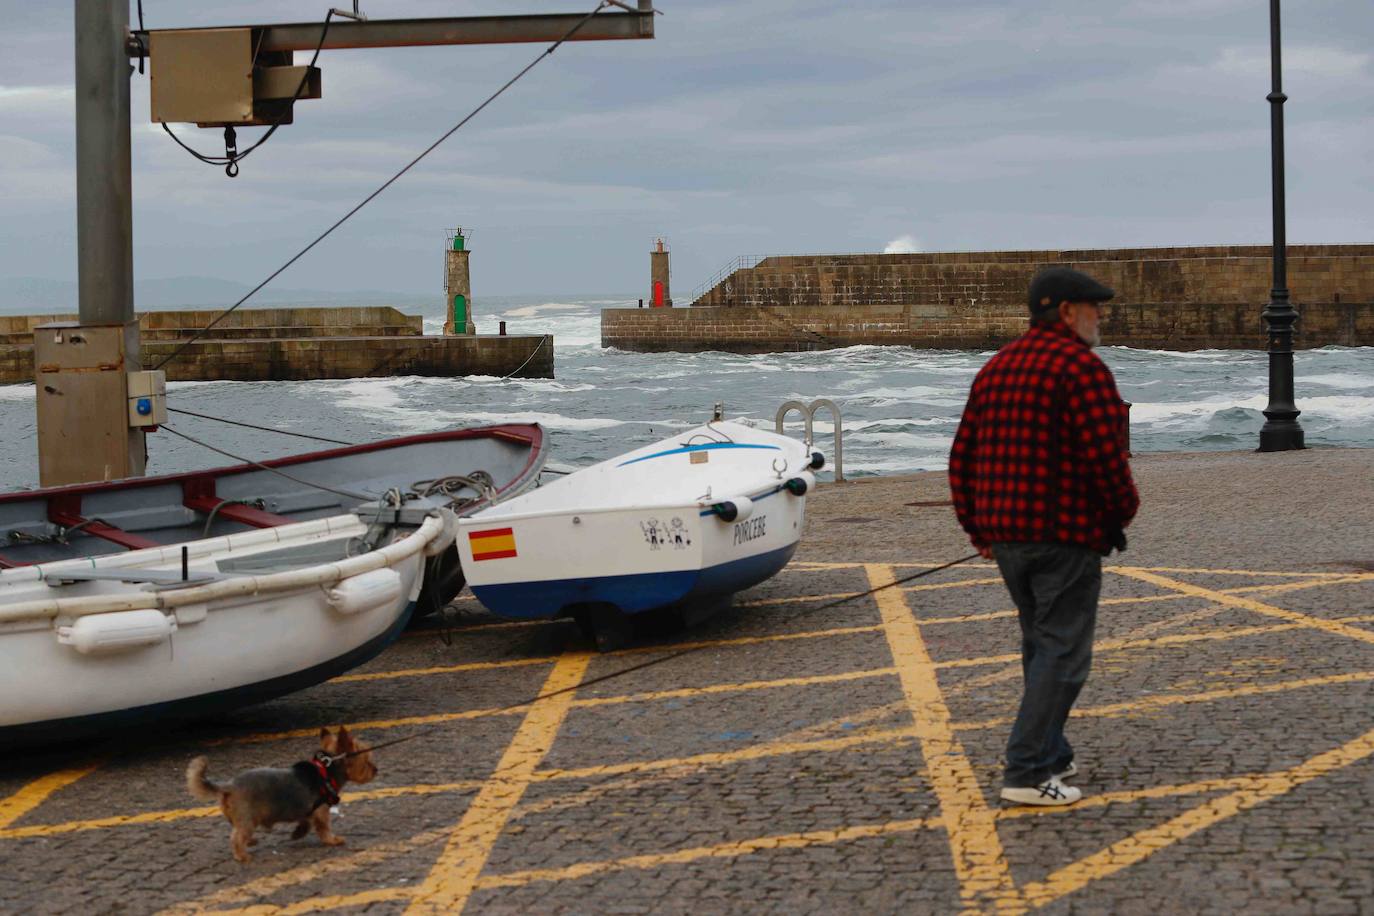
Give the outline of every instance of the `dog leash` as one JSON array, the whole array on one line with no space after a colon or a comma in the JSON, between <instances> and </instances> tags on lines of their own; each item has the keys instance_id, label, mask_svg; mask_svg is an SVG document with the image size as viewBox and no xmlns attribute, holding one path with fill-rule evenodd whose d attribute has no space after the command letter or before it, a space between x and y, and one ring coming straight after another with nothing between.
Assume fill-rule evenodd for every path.
<instances>
[{"instance_id":1,"label":"dog leash","mask_svg":"<svg viewBox=\"0 0 1374 916\"><path fill-rule=\"evenodd\" d=\"M584 688L691 654L707 647L701 645L674 652L585 681L493 710L492 715L531 705L539 701ZM846 596L799 613L790 618L794 620L804 616L833 608L851 601L943 571L980 557L980 553L974 553L953 561L900 578L888 583ZM414 740L438 731L438 727L430 727L419 732L366 748L327 758L332 761L344 759Z\"/></svg>"}]
</instances>

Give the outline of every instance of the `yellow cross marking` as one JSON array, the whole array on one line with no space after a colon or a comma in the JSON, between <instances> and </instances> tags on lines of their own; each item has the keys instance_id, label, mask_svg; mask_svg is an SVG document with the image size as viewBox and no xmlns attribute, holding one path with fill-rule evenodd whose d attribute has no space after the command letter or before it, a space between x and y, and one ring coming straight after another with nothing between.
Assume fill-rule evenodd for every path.
<instances>
[{"instance_id":1,"label":"yellow cross marking","mask_svg":"<svg viewBox=\"0 0 1374 916\"><path fill-rule=\"evenodd\" d=\"M57 791L77 781L99 768L102 762L93 762L78 767L62 770L45 775L30 782L11 795L0 800L0 830L7 828L39 806Z\"/></svg>"},{"instance_id":2,"label":"yellow cross marking","mask_svg":"<svg viewBox=\"0 0 1374 916\"><path fill-rule=\"evenodd\" d=\"M820 844L829 845L856 840L915 831L940 824L939 820L913 819L881 823L767 836L706 846L682 849L671 852L632 856L617 860L598 862L586 862L555 869L539 869L486 876L477 883L480 889L520 886L536 881L572 880L610 871L629 869L648 869L715 858L738 857L760 851L802 848Z\"/></svg>"},{"instance_id":3,"label":"yellow cross marking","mask_svg":"<svg viewBox=\"0 0 1374 916\"><path fill-rule=\"evenodd\" d=\"M1374 670L1293 680L1269 684L1257 684L1197 693L1169 695L1154 695L1120 703L1078 708L1073 711L1071 718L1116 717L1152 711L1172 706L1284 692L1293 690L1374 681ZM997 718L975 721L963 721L953 725L956 730L981 730L1005 726L1011 723L1012 718Z\"/></svg>"},{"instance_id":4,"label":"yellow cross marking","mask_svg":"<svg viewBox=\"0 0 1374 916\"><path fill-rule=\"evenodd\" d=\"M545 681L539 695L552 694L530 704L526 715L496 767L494 778L487 781L469 805L428 875L417 889L407 914L459 913L464 909L490 853L507 822L511 811L520 800L534 772L550 748L573 700L572 688L581 682L592 657L586 653L569 653L561 656Z\"/></svg>"},{"instance_id":5,"label":"yellow cross marking","mask_svg":"<svg viewBox=\"0 0 1374 916\"><path fill-rule=\"evenodd\" d=\"M875 593L900 681L920 742L931 784L938 801L960 887L961 898L966 908L997 902L1015 903L1017 896L1010 869L996 829L993 813L986 803L974 770L953 731L951 716L940 689L935 668L915 620L899 590L888 588ZM894 582L892 567L874 564L867 567L868 584L875 589Z\"/></svg>"},{"instance_id":6,"label":"yellow cross marking","mask_svg":"<svg viewBox=\"0 0 1374 916\"><path fill-rule=\"evenodd\" d=\"M1137 569L1121 567L1112 571L1194 597L1204 598L1215 603L1248 610L1265 615L1297 623L1330 633L1374 644L1374 632L1335 621L1288 610L1260 602L1251 598L1220 592ZM1361 581L1370 577L1350 577L1350 581Z\"/></svg>"},{"instance_id":7,"label":"yellow cross marking","mask_svg":"<svg viewBox=\"0 0 1374 916\"><path fill-rule=\"evenodd\" d=\"M1142 830L1100 851L1053 873L1042 881L1028 885L1022 889L1026 901L1037 907L1047 904L1079 889L1089 883L1133 865L1162 849L1236 814L1291 791L1305 783L1374 754L1374 729L1346 744L1312 758L1294 767L1258 778L1254 784L1206 802L1162 824Z\"/></svg>"}]
</instances>

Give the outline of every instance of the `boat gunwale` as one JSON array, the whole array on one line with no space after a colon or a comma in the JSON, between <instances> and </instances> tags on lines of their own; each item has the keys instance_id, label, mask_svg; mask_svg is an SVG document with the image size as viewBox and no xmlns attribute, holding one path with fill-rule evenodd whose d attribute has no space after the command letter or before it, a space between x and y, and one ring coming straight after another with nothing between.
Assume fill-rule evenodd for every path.
<instances>
[{"instance_id":1,"label":"boat gunwale","mask_svg":"<svg viewBox=\"0 0 1374 916\"><path fill-rule=\"evenodd\" d=\"M187 605L238 597L313 587L324 587L367 572L397 564L424 550L446 527L442 515L443 509L426 518L419 528L401 540L358 556L299 569L261 575L233 576L205 585L163 592L147 592L123 596L107 595L43 599L16 603L0 609L0 624L146 609L166 611Z\"/></svg>"},{"instance_id":2,"label":"boat gunwale","mask_svg":"<svg viewBox=\"0 0 1374 916\"><path fill-rule=\"evenodd\" d=\"M530 453L525 465L499 493L525 480L543 452L545 437L542 427L536 424L503 424L447 430L386 439L288 456L255 463L244 463L194 471L179 472L163 475L127 478L0 493L0 505L19 502L47 500L55 496L77 495L81 496L118 489L132 490L209 478L215 479L270 469L282 468L316 461L347 457L415 445L485 438L498 439L530 445Z\"/></svg>"}]
</instances>

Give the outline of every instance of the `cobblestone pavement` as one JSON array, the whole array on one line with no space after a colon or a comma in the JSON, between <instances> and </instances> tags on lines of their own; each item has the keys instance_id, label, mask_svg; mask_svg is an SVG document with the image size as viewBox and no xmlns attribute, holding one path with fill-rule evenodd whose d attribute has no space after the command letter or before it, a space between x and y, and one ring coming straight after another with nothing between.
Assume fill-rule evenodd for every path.
<instances>
[{"instance_id":1,"label":"cobblestone pavement","mask_svg":"<svg viewBox=\"0 0 1374 916\"><path fill-rule=\"evenodd\" d=\"M786 571L687 633L644 632L629 650L598 656L571 624L503 625L464 597L449 610L447 639L436 627L410 633L371 665L319 687L177 731L7 763L0 773L0 908L12 912L695 912L1115 912L1374 913L1374 452L1330 451L1282 455L1167 456L1137 460L1145 507L1128 552L1108 560L1094 672L1071 722L1086 800L1069 809L1004 808L997 799L1002 746L1019 694L1018 638L1008 599L989 563L972 562L832 607L835 598L874 588L967 553L938 474L824 487L813 498L804 550ZM183 771L193 755L209 754L212 776L305 758L318 726L345 722L373 744L433 727L420 739L378 752L379 781L347 790L336 828L349 842L340 849L288 838L284 827L262 838L249 866L232 860L223 817L185 795ZM690 644L701 650L511 710L506 705L644 662Z\"/></svg>"}]
</instances>

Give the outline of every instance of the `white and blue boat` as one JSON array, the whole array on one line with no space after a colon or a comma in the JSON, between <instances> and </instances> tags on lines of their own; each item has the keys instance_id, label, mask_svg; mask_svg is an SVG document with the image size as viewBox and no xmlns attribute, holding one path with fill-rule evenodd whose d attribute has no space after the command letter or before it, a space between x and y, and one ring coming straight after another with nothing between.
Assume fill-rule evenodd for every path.
<instances>
[{"instance_id":1,"label":"white and blue boat","mask_svg":"<svg viewBox=\"0 0 1374 916\"><path fill-rule=\"evenodd\" d=\"M459 521L458 553L470 590L493 614L514 619L573 617L595 632L604 649L617 620L657 609L679 609L690 619L696 611L721 605L735 593L776 575L790 559L803 532L806 494L815 486L814 471L824 463L823 455L794 439L734 422L714 422L586 468Z\"/></svg>"}]
</instances>

